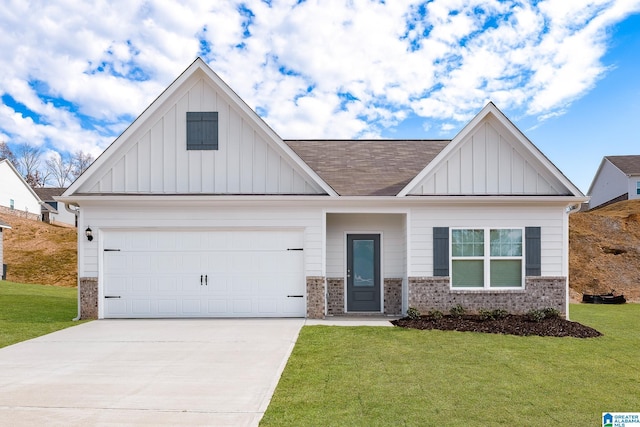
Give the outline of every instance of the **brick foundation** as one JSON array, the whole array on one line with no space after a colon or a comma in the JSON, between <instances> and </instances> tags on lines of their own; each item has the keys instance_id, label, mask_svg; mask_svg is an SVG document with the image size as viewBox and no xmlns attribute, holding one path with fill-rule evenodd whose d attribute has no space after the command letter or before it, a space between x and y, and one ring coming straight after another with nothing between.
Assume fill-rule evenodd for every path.
<instances>
[{"instance_id":1,"label":"brick foundation","mask_svg":"<svg viewBox=\"0 0 640 427\"><path fill-rule=\"evenodd\" d=\"M78 290L80 298L80 320L91 319L98 319L98 279L91 277L82 277L79 281L79 288Z\"/></svg>"},{"instance_id":2,"label":"brick foundation","mask_svg":"<svg viewBox=\"0 0 640 427\"><path fill-rule=\"evenodd\" d=\"M402 313L402 278L384 278L384 313L390 315L398 315Z\"/></svg>"},{"instance_id":3,"label":"brick foundation","mask_svg":"<svg viewBox=\"0 0 640 427\"><path fill-rule=\"evenodd\" d=\"M408 283L409 306L417 309L423 313L436 309L446 313L450 308L459 304L469 311L475 312L481 309L504 309L514 314L525 313L531 309L554 308L566 316L566 277L525 277L525 288L521 290L501 290L497 291L475 290L451 290L449 284L449 277L410 277Z\"/></svg>"},{"instance_id":4,"label":"brick foundation","mask_svg":"<svg viewBox=\"0 0 640 427\"><path fill-rule=\"evenodd\" d=\"M316 276L306 276L307 300L307 318L314 319L323 319L325 314L325 292L324 277Z\"/></svg>"},{"instance_id":5,"label":"brick foundation","mask_svg":"<svg viewBox=\"0 0 640 427\"><path fill-rule=\"evenodd\" d=\"M327 313L330 315L339 315L344 314L345 301L344 288L344 279L340 278L327 278Z\"/></svg>"}]
</instances>

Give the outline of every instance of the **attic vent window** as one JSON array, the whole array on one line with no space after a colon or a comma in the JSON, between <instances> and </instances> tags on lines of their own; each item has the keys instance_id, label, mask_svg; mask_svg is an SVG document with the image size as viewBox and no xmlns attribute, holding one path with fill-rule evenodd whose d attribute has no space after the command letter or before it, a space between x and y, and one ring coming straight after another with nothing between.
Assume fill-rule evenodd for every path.
<instances>
[{"instance_id":1,"label":"attic vent window","mask_svg":"<svg viewBox=\"0 0 640 427\"><path fill-rule=\"evenodd\" d=\"M187 150L218 150L218 112L187 112Z\"/></svg>"}]
</instances>

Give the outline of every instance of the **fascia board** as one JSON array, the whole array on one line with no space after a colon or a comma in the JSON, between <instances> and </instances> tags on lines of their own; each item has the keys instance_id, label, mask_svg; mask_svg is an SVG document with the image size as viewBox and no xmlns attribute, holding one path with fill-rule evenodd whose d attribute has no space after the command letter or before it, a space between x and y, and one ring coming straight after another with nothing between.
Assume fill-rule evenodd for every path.
<instances>
[{"instance_id":1,"label":"fascia board","mask_svg":"<svg viewBox=\"0 0 640 427\"><path fill-rule=\"evenodd\" d=\"M409 204L414 205L436 204L441 205L450 204L457 205L516 204L553 204L582 203L588 201L590 197L562 196L411 196L400 198L393 196L347 196L335 197L324 195L313 196L275 195L271 196L253 195L189 195L76 195L55 197L57 201L70 204L111 204L116 201L124 204L153 205L169 205L224 203L232 204L255 203L294 203L317 204L328 207L343 204L350 204L365 203L371 205L397 205Z\"/></svg>"}]
</instances>

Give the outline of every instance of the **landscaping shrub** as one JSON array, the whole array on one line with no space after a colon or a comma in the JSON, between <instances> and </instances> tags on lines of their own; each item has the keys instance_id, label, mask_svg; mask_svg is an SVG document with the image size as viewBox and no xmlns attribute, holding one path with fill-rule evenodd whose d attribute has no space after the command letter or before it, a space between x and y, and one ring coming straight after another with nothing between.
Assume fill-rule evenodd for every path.
<instances>
[{"instance_id":1,"label":"landscaping shrub","mask_svg":"<svg viewBox=\"0 0 640 427\"><path fill-rule=\"evenodd\" d=\"M478 313L482 320L495 320L504 318L509 314L507 310L501 309L480 309Z\"/></svg>"},{"instance_id":2,"label":"landscaping shrub","mask_svg":"<svg viewBox=\"0 0 640 427\"><path fill-rule=\"evenodd\" d=\"M409 307L406 314L406 317L413 320L419 319L421 317L421 313L415 308L413 307Z\"/></svg>"},{"instance_id":3,"label":"landscaping shrub","mask_svg":"<svg viewBox=\"0 0 640 427\"><path fill-rule=\"evenodd\" d=\"M433 319L436 320L438 320L442 318L443 317L443 313L440 311L436 309L435 309L428 311L428 316Z\"/></svg>"},{"instance_id":4,"label":"landscaping shrub","mask_svg":"<svg viewBox=\"0 0 640 427\"><path fill-rule=\"evenodd\" d=\"M543 310L539 309L530 309L526 314L527 319L534 322L538 322L542 321L545 317L545 314Z\"/></svg>"},{"instance_id":5,"label":"landscaping shrub","mask_svg":"<svg viewBox=\"0 0 640 427\"><path fill-rule=\"evenodd\" d=\"M450 314L455 317L459 317L463 316L466 312L466 310L462 305L458 304L457 305L451 308L450 310Z\"/></svg>"}]
</instances>

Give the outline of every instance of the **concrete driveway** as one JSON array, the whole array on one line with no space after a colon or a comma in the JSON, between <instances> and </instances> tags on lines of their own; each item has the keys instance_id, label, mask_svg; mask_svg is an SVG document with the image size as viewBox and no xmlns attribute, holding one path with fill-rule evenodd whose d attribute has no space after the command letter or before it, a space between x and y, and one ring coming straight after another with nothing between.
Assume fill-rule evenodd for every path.
<instances>
[{"instance_id":1,"label":"concrete driveway","mask_svg":"<svg viewBox=\"0 0 640 427\"><path fill-rule=\"evenodd\" d=\"M85 426L90 425L182 425L257 426L267 406L305 319L198 319L194 320L103 320L90 322L5 348L0 350L0 425L22 426L35 425Z\"/></svg>"}]
</instances>

